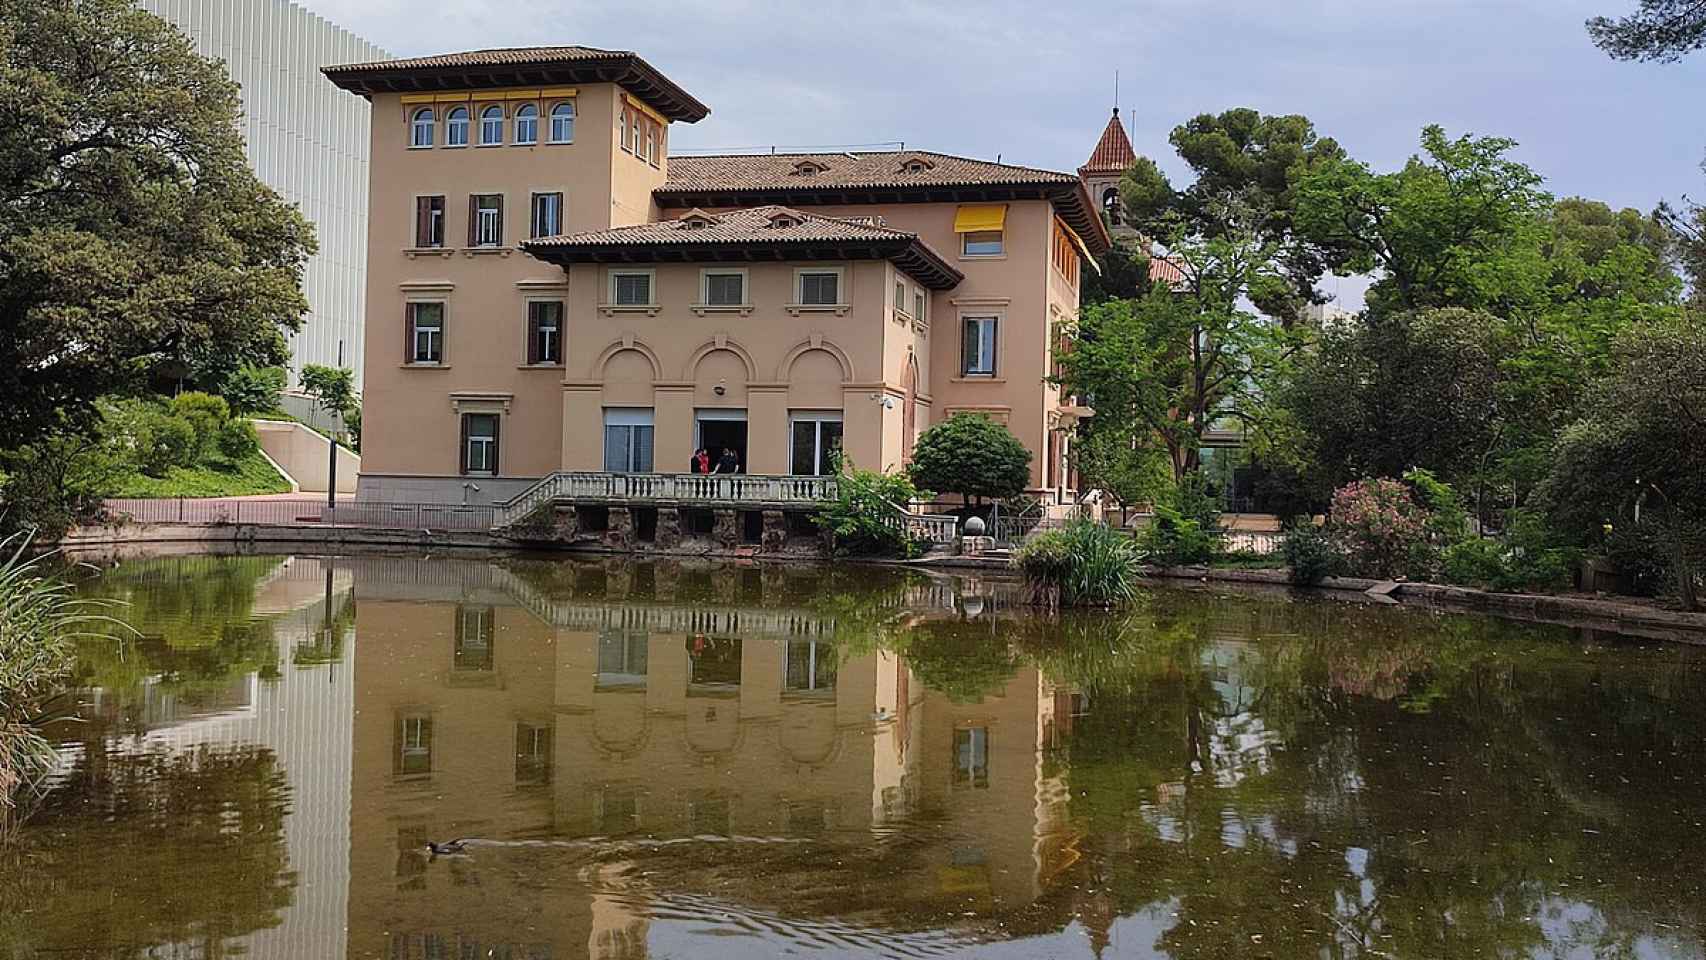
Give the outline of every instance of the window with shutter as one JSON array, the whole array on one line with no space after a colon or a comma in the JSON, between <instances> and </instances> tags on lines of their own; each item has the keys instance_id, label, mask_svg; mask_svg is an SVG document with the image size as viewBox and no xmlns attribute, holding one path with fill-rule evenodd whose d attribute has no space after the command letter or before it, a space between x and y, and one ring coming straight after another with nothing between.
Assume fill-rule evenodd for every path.
<instances>
[{"instance_id":1,"label":"window with shutter","mask_svg":"<svg viewBox=\"0 0 1706 960\"><path fill-rule=\"evenodd\" d=\"M444 304L440 302L422 302L409 302L406 306L406 315L409 340L406 355L407 362L417 364L437 364L442 362L444 339Z\"/></svg>"},{"instance_id":2,"label":"window with shutter","mask_svg":"<svg viewBox=\"0 0 1706 960\"><path fill-rule=\"evenodd\" d=\"M502 217L502 194L472 195L470 201L470 234L469 245L473 247L490 247L501 246L503 240Z\"/></svg>"},{"instance_id":3,"label":"window with shutter","mask_svg":"<svg viewBox=\"0 0 1706 960\"><path fill-rule=\"evenodd\" d=\"M415 246L419 248L441 248L444 244L444 196L424 196L417 198L417 208Z\"/></svg>"},{"instance_id":4,"label":"window with shutter","mask_svg":"<svg viewBox=\"0 0 1706 960\"><path fill-rule=\"evenodd\" d=\"M799 275L799 303L803 305L839 305L839 272L831 271L802 271Z\"/></svg>"},{"instance_id":5,"label":"window with shutter","mask_svg":"<svg viewBox=\"0 0 1706 960\"><path fill-rule=\"evenodd\" d=\"M561 301L530 301L528 305L528 363L539 365L554 365L562 363L562 320L564 305Z\"/></svg>"}]
</instances>

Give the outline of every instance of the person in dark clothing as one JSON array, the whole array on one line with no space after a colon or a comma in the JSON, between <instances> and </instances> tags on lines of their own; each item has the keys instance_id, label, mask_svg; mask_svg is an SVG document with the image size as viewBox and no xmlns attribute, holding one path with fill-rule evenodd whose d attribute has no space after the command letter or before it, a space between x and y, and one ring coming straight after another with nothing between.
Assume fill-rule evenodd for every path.
<instances>
[{"instance_id":1,"label":"person in dark clothing","mask_svg":"<svg viewBox=\"0 0 1706 960\"><path fill-rule=\"evenodd\" d=\"M722 474L733 474L739 472L739 461L735 451L730 448L725 447L718 461L714 472Z\"/></svg>"},{"instance_id":2,"label":"person in dark clothing","mask_svg":"<svg viewBox=\"0 0 1706 960\"><path fill-rule=\"evenodd\" d=\"M709 453L705 448L700 448L695 451L690 463L690 472L696 474L706 474L712 471Z\"/></svg>"}]
</instances>

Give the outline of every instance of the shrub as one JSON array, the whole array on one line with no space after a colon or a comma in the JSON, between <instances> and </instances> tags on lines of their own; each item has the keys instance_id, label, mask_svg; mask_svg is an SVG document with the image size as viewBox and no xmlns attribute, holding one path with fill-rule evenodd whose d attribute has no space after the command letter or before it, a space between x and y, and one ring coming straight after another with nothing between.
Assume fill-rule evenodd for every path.
<instances>
[{"instance_id":1,"label":"shrub","mask_svg":"<svg viewBox=\"0 0 1706 960\"><path fill-rule=\"evenodd\" d=\"M1443 552L1441 569L1443 578L1451 584L1489 588L1506 581L1509 574L1505 547L1496 540L1476 537L1453 544Z\"/></svg>"},{"instance_id":2,"label":"shrub","mask_svg":"<svg viewBox=\"0 0 1706 960\"><path fill-rule=\"evenodd\" d=\"M174 397L169 404L170 415L188 423L194 431L197 457L204 456L212 446L219 430L230 418L229 406L223 398L202 392L185 392Z\"/></svg>"},{"instance_id":3,"label":"shrub","mask_svg":"<svg viewBox=\"0 0 1706 960\"><path fill-rule=\"evenodd\" d=\"M1283 553L1292 583L1305 586L1313 586L1338 573L1344 562L1326 532L1309 521L1299 521L1287 528L1283 541Z\"/></svg>"},{"instance_id":4,"label":"shrub","mask_svg":"<svg viewBox=\"0 0 1706 960\"><path fill-rule=\"evenodd\" d=\"M195 428L187 421L158 410L149 410L142 413L133 423L133 446L137 470L146 475L158 478L165 476L171 467L184 467L192 465L197 459L198 441Z\"/></svg>"},{"instance_id":5,"label":"shrub","mask_svg":"<svg viewBox=\"0 0 1706 960\"><path fill-rule=\"evenodd\" d=\"M1644 519L1610 525L1604 536L1603 545L1606 559L1618 573L1623 591L1635 596L1658 598L1674 590L1673 555L1668 531L1659 523Z\"/></svg>"},{"instance_id":6,"label":"shrub","mask_svg":"<svg viewBox=\"0 0 1706 960\"><path fill-rule=\"evenodd\" d=\"M287 381L286 371L277 367L243 367L228 374L218 388L218 394L225 399L233 415L248 415L269 411L277 405L279 395L284 391Z\"/></svg>"},{"instance_id":7,"label":"shrub","mask_svg":"<svg viewBox=\"0 0 1706 960\"><path fill-rule=\"evenodd\" d=\"M890 474L852 468L848 464L837 477L837 498L825 505L813 518L815 523L829 534L831 550L839 555L862 555L913 556L919 552L919 544L896 520L897 512L919 496L910 477L901 473Z\"/></svg>"},{"instance_id":8,"label":"shrub","mask_svg":"<svg viewBox=\"0 0 1706 960\"><path fill-rule=\"evenodd\" d=\"M1206 529L1200 518L1184 516L1176 508L1157 504L1155 518L1140 536L1138 552L1146 562L1162 566L1198 565L1210 563L1222 551L1222 543L1218 534Z\"/></svg>"},{"instance_id":9,"label":"shrub","mask_svg":"<svg viewBox=\"0 0 1706 960\"><path fill-rule=\"evenodd\" d=\"M1128 601L1133 596L1136 573L1136 556L1129 538L1110 527L1090 520L1074 520L1063 528L1031 537L1015 554L1013 563L1021 571L1035 596L1053 604L1068 606L1107 606Z\"/></svg>"},{"instance_id":10,"label":"shrub","mask_svg":"<svg viewBox=\"0 0 1706 960\"><path fill-rule=\"evenodd\" d=\"M244 419L230 419L220 426L215 437L215 443L220 455L230 461L237 461L253 455L259 448L259 441L255 426L251 421Z\"/></svg>"},{"instance_id":11,"label":"shrub","mask_svg":"<svg viewBox=\"0 0 1706 960\"><path fill-rule=\"evenodd\" d=\"M1326 531L1336 551L1345 558L1349 572L1359 576L1383 578L1409 577L1423 579L1430 575L1437 553L1431 545L1427 511L1412 497L1409 487L1397 480L1381 478L1356 481L1335 492Z\"/></svg>"},{"instance_id":12,"label":"shrub","mask_svg":"<svg viewBox=\"0 0 1706 960\"><path fill-rule=\"evenodd\" d=\"M1573 551L1546 546L1539 542L1521 542L1530 538L1513 534L1509 542L1483 538L1464 540L1447 548L1442 555L1442 576L1449 583L1502 592L1553 589L1569 585L1577 559Z\"/></svg>"},{"instance_id":13,"label":"shrub","mask_svg":"<svg viewBox=\"0 0 1706 960\"><path fill-rule=\"evenodd\" d=\"M921 488L978 499L1011 497L1021 493L1029 483L1031 452L1006 428L985 416L961 413L955 415L923 432L916 443L909 472L912 482Z\"/></svg>"}]
</instances>

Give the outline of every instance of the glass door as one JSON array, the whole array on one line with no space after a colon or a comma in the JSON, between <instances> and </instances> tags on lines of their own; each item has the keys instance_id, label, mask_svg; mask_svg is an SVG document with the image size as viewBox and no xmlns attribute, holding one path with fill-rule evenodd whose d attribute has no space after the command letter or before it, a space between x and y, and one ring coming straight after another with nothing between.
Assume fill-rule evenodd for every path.
<instances>
[{"instance_id":1,"label":"glass door","mask_svg":"<svg viewBox=\"0 0 1706 960\"><path fill-rule=\"evenodd\" d=\"M834 472L836 457L842 447L843 425L841 414L837 412L795 413L790 426L791 474L806 476L824 476Z\"/></svg>"}]
</instances>

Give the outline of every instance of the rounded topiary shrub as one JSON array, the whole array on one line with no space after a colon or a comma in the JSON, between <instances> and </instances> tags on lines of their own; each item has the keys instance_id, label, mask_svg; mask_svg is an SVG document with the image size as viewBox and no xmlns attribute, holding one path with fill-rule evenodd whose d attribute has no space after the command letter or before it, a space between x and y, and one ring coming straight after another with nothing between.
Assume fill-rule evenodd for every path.
<instances>
[{"instance_id":1,"label":"rounded topiary shrub","mask_svg":"<svg viewBox=\"0 0 1706 960\"><path fill-rule=\"evenodd\" d=\"M252 422L242 419L233 419L227 421L219 427L215 437L215 443L220 455L229 461L236 461L253 455L259 448L258 435Z\"/></svg>"},{"instance_id":2,"label":"rounded topiary shrub","mask_svg":"<svg viewBox=\"0 0 1706 960\"><path fill-rule=\"evenodd\" d=\"M961 413L931 427L918 437L909 471L912 480L917 487L941 493L959 494L970 499L999 499L1019 495L1029 483L1032 454L1008 429L985 416Z\"/></svg>"}]
</instances>

